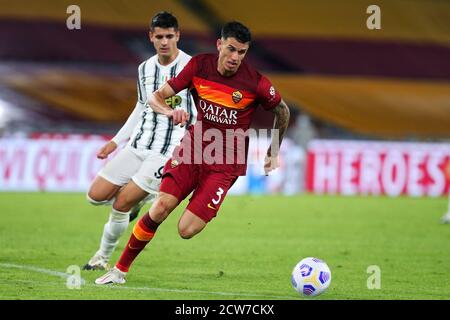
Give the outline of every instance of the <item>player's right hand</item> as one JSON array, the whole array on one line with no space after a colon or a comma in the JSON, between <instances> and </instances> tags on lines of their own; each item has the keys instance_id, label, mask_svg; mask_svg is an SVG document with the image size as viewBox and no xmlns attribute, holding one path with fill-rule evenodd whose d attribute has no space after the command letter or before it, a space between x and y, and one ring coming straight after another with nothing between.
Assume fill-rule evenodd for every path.
<instances>
[{"instance_id":1,"label":"player's right hand","mask_svg":"<svg viewBox=\"0 0 450 320\"><path fill-rule=\"evenodd\" d=\"M110 153L111 154L117 148L117 144L113 141L108 141L97 153L97 158L100 159L106 159Z\"/></svg>"},{"instance_id":2,"label":"player's right hand","mask_svg":"<svg viewBox=\"0 0 450 320\"><path fill-rule=\"evenodd\" d=\"M189 113L188 113L182 109L176 109L172 110L169 116L170 117L173 119L174 125L176 125L180 124L181 127L184 127L189 119Z\"/></svg>"},{"instance_id":3,"label":"player's right hand","mask_svg":"<svg viewBox=\"0 0 450 320\"><path fill-rule=\"evenodd\" d=\"M266 155L264 161L264 171L266 176L268 176L269 172L270 172L278 168L279 166L279 156L275 156L267 154Z\"/></svg>"}]
</instances>

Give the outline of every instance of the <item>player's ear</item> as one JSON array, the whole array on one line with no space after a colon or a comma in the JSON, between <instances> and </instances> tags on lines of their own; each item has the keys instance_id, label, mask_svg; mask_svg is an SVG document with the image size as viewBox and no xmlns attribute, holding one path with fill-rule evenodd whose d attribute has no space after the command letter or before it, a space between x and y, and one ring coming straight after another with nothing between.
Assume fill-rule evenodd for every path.
<instances>
[{"instance_id":1,"label":"player's ear","mask_svg":"<svg viewBox=\"0 0 450 320\"><path fill-rule=\"evenodd\" d=\"M180 38L180 32L178 29L175 34L175 38L176 42L178 42Z\"/></svg>"},{"instance_id":2,"label":"player's ear","mask_svg":"<svg viewBox=\"0 0 450 320\"><path fill-rule=\"evenodd\" d=\"M222 45L222 40L220 39L218 39L216 44L218 52L219 51L220 53L220 49Z\"/></svg>"},{"instance_id":3,"label":"player's ear","mask_svg":"<svg viewBox=\"0 0 450 320\"><path fill-rule=\"evenodd\" d=\"M148 34L149 38L150 41L153 42L153 32L150 30Z\"/></svg>"}]
</instances>

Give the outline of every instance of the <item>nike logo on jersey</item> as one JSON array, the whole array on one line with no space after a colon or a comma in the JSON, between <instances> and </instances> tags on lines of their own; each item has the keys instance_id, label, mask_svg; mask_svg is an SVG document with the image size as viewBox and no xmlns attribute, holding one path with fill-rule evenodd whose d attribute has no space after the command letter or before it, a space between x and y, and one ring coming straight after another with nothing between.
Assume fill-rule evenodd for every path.
<instances>
[{"instance_id":1,"label":"nike logo on jersey","mask_svg":"<svg viewBox=\"0 0 450 320\"><path fill-rule=\"evenodd\" d=\"M207 207L213 210L217 210L218 209L214 207L210 204L212 203L208 203Z\"/></svg>"}]
</instances>

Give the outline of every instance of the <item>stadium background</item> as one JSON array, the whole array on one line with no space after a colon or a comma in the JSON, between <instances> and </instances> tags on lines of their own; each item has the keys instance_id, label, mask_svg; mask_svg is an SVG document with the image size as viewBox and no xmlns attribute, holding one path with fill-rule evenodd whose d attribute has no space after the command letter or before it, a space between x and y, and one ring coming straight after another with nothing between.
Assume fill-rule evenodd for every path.
<instances>
[{"instance_id":1,"label":"stadium background","mask_svg":"<svg viewBox=\"0 0 450 320\"><path fill-rule=\"evenodd\" d=\"M320 194L428 197L435 215L444 214L450 183L450 2L439 0L422 1L410 0L376 1L381 9L381 30L368 30L366 8L375 2L362 0L318 1L163 0L145 1L98 0L54 1L0 0L0 187L5 199L19 197L17 191L45 191L84 192L103 163L94 157L98 147L121 127L135 105L137 65L155 52L147 37L149 19L156 12L164 10L174 13L179 20L181 32L180 48L190 54L214 51L221 24L231 19L240 20L251 28L254 38L248 60L271 79L292 110L287 142L282 149L282 168L267 179L262 176L261 157L268 141L263 138L253 143L250 156L255 159L246 178L242 178L233 190L234 194L256 194L277 193L296 196L305 193ZM81 30L69 30L66 25L68 5L77 4L81 10ZM271 128L274 116L259 110L254 121L254 128ZM9 207L3 200L3 209Z\"/></svg>"}]
</instances>

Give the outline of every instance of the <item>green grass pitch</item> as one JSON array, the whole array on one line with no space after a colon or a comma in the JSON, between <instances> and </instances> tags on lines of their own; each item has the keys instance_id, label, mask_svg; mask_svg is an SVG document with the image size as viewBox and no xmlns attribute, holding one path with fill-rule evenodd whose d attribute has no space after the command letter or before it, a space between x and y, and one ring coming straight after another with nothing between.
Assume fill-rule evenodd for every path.
<instances>
[{"instance_id":1,"label":"green grass pitch","mask_svg":"<svg viewBox=\"0 0 450 320\"><path fill-rule=\"evenodd\" d=\"M227 197L217 218L212 221L202 233L190 240L182 240L177 233L177 222L184 206L180 207L162 224L155 237L133 264L124 286L97 287L93 282L103 271L80 271L85 283L80 289L67 289L64 273L70 265L82 266L96 250L109 208L89 206L82 194L50 193L0 193L1 222L0 227L0 299L219 299L223 300L244 299L302 299L291 287L290 278L291 270L300 259L311 255L327 261L332 273L332 281L328 290L316 299L450 299L450 225L441 225L438 220L447 208L447 198L411 198L314 196L306 195L292 197L274 196L259 196ZM381 289L368 289L367 284L370 274L366 269L374 264L381 269ZM131 231L131 225L111 259L116 262Z\"/></svg>"}]
</instances>

